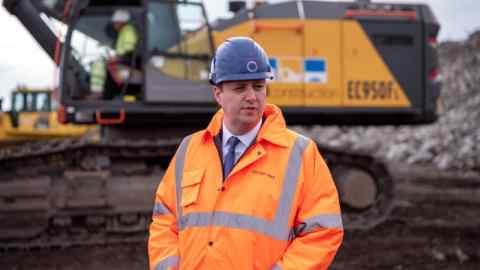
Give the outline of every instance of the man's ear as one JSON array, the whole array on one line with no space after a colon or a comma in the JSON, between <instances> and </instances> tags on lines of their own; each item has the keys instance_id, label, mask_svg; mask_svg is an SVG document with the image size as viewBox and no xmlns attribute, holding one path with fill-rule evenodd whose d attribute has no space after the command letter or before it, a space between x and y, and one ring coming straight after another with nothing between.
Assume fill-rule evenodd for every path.
<instances>
[{"instance_id":1,"label":"man's ear","mask_svg":"<svg viewBox=\"0 0 480 270\"><path fill-rule=\"evenodd\" d=\"M218 85L214 85L212 88L213 95L218 105L221 106L221 101L220 96L222 92L221 86L220 88Z\"/></svg>"}]
</instances>

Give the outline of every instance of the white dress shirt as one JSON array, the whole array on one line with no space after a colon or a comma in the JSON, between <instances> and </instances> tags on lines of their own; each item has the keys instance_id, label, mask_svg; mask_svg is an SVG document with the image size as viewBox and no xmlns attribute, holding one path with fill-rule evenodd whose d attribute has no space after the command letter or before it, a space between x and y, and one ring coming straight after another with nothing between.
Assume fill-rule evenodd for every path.
<instances>
[{"instance_id":1,"label":"white dress shirt","mask_svg":"<svg viewBox=\"0 0 480 270\"><path fill-rule=\"evenodd\" d=\"M233 135L228 129L225 125L225 123L222 123L222 146L223 160L225 160L225 156L227 155L230 145L227 144L229 138L233 136L237 137L240 141L235 149L235 164L247 148L252 142L256 137L262 123L262 119L261 119L254 128L248 132L244 134L240 135Z\"/></svg>"}]
</instances>

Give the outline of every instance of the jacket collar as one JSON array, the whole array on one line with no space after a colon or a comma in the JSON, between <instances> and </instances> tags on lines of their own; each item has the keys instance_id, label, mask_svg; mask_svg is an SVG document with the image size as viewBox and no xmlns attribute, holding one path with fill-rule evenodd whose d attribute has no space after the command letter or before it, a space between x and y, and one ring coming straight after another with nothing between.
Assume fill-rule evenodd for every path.
<instances>
[{"instance_id":1,"label":"jacket collar","mask_svg":"<svg viewBox=\"0 0 480 270\"><path fill-rule=\"evenodd\" d=\"M288 145L286 135L286 124L284 118L280 109L276 105L270 104L266 104L265 109L263 115L263 123L261 128L257 136L257 141L259 142L265 140L277 145L286 147ZM218 135L222 128L222 124L224 115L223 109L219 109L213 117L211 121L207 127L203 135L203 141Z\"/></svg>"}]
</instances>

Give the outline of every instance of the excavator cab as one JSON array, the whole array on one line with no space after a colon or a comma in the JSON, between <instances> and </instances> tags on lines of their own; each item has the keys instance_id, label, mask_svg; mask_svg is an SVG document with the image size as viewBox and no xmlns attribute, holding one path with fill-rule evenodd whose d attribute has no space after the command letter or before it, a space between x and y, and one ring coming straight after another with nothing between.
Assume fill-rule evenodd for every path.
<instances>
[{"instance_id":1,"label":"excavator cab","mask_svg":"<svg viewBox=\"0 0 480 270\"><path fill-rule=\"evenodd\" d=\"M0 145L9 144L25 141L29 141L44 140L58 138L72 138L79 137L87 133L88 130L94 128L81 125L76 126L70 125L63 125L57 122L57 114L55 111L57 104L52 97L52 91L49 89L32 89L24 87L20 87L11 92L11 102L9 111L0 112Z\"/></svg>"},{"instance_id":2,"label":"excavator cab","mask_svg":"<svg viewBox=\"0 0 480 270\"><path fill-rule=\"evenodd\" d=\"M10 114L11 122L13 128L18 128L20 124L19 122L30 122L34 128L48 128L49 124L48 117L48 113L52 111L52 106L51 91L46 89L47 90L38 89L40 90L30 90L23 87L12 92L11 97L12 102Z\"/></svg>"},{"instance_id":3,"label":"excavator cab","mask_svg":"<svg viewBox=\"0 0 480 270\"><path fill-rule=\"evenodd\" d=\"M201 3L166 1L72 1L71 6L63 6L67 15L65 39L62 47L60 67L60 77L61 102L66 110L64 122L105 124L130 122L167 114L176 106L197 107L201 110L211 112L215 109L213 98L207 81L209 66L213 51L213 46L205 11ZM128 20L120 27L113 21L114 13L120 11L128 15ZM119 51L122 42L130 42L131 49L127 53ZM125 38L122 33L124 25L129 25L130 37Z\"/></svg>"},{"instance_id":4,"label":"excavator cab","mask_svg":"<svg viewBox=\"0 0 480 270\"><path fill-rule=\"evenodd\" d=\"M4 0L3 5L18 18L59 67L59 92L60 96L59 119L62 123L113 125L114 124L143 123L150 120L155 123L162 119L162 124L178 124L179 115L193 123L198 123L198 119L207 120L216 109L215 103L207 80L210 62L214 49L210 26L202 2L155 0L150 1L134 0L45 0L41 1L19 0ZM117 10L128 14L126 22L130 29L128 35L123 35L123 28L117 26L113 19ZM119 48L119 40L131 47L127 53Z\"/></svg>"}]
</instances>

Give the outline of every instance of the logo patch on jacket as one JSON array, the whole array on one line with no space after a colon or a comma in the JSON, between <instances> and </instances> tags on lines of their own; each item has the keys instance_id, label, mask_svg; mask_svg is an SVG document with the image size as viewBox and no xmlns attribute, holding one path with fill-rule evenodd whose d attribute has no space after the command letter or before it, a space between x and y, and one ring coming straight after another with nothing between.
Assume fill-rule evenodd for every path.
<instances>
[{"instance_id":1,"label":"logo patch on jacket","mask_svg":"<svg viewBox=\"0 0 480 270\"><path fill-rule=\"evenodd\" d=\"M271 179L275 179L275 176L266 172L261 171L257 170L253 170L252 173L257 174L264 176L266 176L270 178Z\"/></svg>"}]
</instances>

